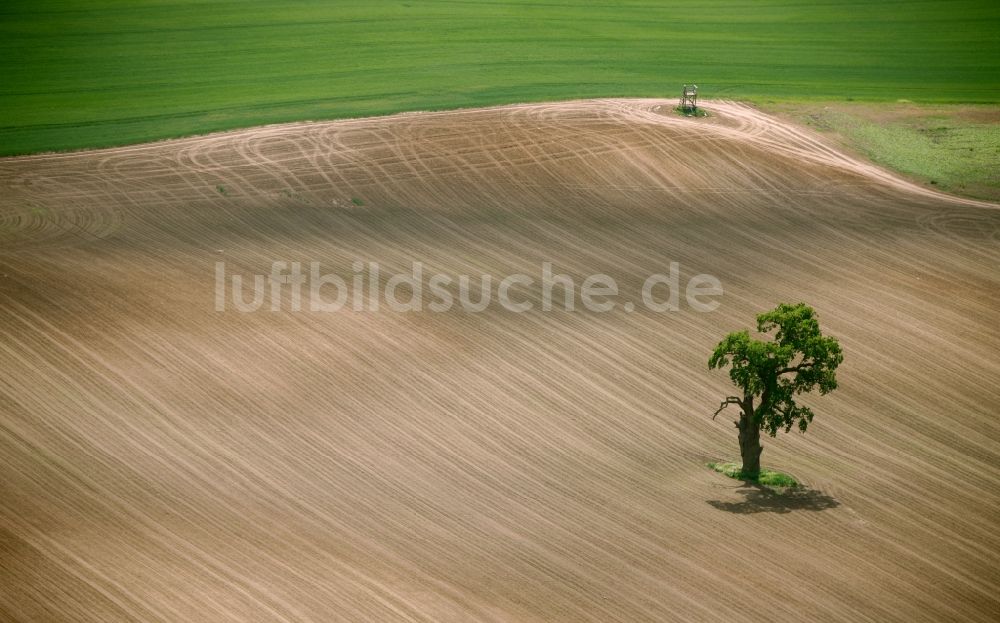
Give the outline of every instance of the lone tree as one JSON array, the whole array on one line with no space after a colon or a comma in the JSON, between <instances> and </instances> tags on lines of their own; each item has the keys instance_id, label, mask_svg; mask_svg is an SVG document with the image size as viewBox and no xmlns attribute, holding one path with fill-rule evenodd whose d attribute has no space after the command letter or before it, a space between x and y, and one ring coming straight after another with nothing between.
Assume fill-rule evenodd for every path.
<instances>
[{"instance_id":1,"label":"lone tree","mask_svg":"<svg viewBox=\"0 0 1000 623\"><path fill-rule=\"evenodd\" d=\"M729 374L733 382L742 392L742 396L727 396L712 418L732 403L741 408L739 420L733 423L738 427L743 477L756 480L760 472L760 430L766 430L773 438L779 429L789 432L794 424L804 433L813 418L813 412L807 407L796 404L794 395L809 392L818 386L820 394L825 394L838 387L834 372L844 358L836 338L822 336L814 310L803 303L793 305L781 304L774 310L757 315L757 329L761 334L777 330L772 339L766 341L751 338L747 330L730 333L718 345L709 360L709 369L730 367Z\"/></svg>"}]
</instances>

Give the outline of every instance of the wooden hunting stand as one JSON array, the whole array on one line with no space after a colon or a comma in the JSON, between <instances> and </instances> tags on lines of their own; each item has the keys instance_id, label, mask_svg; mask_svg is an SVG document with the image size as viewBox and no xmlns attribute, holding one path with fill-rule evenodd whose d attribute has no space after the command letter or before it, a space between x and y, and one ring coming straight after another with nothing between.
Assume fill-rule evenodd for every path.
<instances>
[{"instance_id":1,"label":"wooden hunting stand","mask_svg":"<svg viewBox=\"0 0 1000 623\"><path fill-rule=\"evenodd\" d=\"M682 112L687 113L693 113L697 111L697 85L688 85L684 84L679 106Z\"/></svg>"}]
</instances>

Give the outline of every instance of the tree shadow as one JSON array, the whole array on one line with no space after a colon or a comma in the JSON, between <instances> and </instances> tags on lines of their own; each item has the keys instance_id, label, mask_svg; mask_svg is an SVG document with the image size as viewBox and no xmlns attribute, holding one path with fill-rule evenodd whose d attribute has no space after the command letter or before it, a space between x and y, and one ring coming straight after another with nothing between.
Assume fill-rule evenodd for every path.
<instances>
[{"instance_id":1,"label":"tree shadow","mask_svg":"<svg viewBox=\"0 0 1000 623\"><path fill-rule=\"evenodd\" d=\"M788 513L794 511L821 511L838 507L840 503L834 498L815 490L800 487L778 490L749 481L745 481L737 491L743 494L745 499L740 502L728 502L713 500L706 502L716 508L727 512L739 514L751 514L764 512L779 513Z\"/></svg>"}]
</instances>

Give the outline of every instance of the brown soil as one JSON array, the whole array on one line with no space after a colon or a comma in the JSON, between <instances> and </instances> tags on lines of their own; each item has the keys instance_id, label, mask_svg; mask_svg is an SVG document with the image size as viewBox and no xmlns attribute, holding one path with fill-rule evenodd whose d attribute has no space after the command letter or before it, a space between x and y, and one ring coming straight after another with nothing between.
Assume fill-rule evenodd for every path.
<instances>
[{"instance_id":1,"label":"brown soil","mask_svg":"<svg viewBox=\"0 0 1000 623\"><path fill-rule=\"evenodd\" d=\"M104 151L0 160L0 618L15 620L316 621L994 621L1000 608L1000 245L1000 212L992 205L935 194L828 147L811 134L738 104L709 101L710 119L665 115L671 102L604 100L280 126ZM219 259L240 274L268 273L272 260L316 261L347 276L353 260L378 261L386 272L424 261L426 274L537 274L543 261L578 279L597 271L615 276L627 301L647 276L678 260L685 276L710 272L726 290L715 313L585 312L314 313L213 311L213 266ZM709 417L727 391L726 374L708 372L706 360L716 341L778 301L810 302L846 351L837 392L805 399L818 413L810 432L765 439L763 465L792 474L808 488L783 494L742 485L704 466L737 453L732 417Z\"/></svg>"}]
</instances>

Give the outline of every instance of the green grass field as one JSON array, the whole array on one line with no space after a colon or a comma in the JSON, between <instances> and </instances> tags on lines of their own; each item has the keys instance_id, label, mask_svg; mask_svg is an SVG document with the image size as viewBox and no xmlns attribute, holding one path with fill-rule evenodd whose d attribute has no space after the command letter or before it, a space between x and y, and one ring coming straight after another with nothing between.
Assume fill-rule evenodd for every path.
<instances>
[{"instance_id":1,"label":"green grass field","mask_svg":"<svg viewBox=\"0 0 1000 623\"><path fill-rule=\"evenodd\" d=\"M707 97L998 102L1000 97L1000 3L778 0L692 0L688 3L639 0L629 2L437 0L319 2L310 0L225 2L142 0L67 2L7 0L0 10L0 154L105 146L281 121L349 117L393 112L599 96L673 96L684 82L697 82Z\"/></svg>"},{"instance_id":2,"label":"green grass field","mask_svg":"<svg viewBox=\"0 0 1000 623\"><path fill-rule=\"evenodd\" d=\"M881 165L895 170L918 181L946 192L1000 202L1000 106L990 106L893 103L765 103L761 106L768 112L775 113L811 127L842 145Z\"/></svg>"}]
</instances>

